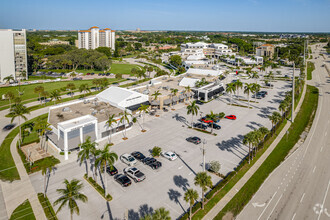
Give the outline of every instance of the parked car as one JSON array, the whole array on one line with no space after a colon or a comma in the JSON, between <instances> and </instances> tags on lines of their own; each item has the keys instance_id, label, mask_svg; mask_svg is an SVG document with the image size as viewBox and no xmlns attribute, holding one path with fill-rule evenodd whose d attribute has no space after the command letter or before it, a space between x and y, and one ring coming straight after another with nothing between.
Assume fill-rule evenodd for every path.
<instances>
[{"instance_id":1,"label":"parked car","mask_svg":"<svg viewBox=\"0 0 330 220\"><path fill-rule=\"evenodd\" d=\"M262 95L257 93L256 95L252 95L252 98L261 99L265 96Z\"/></svg>"},{"instance_id":2,"label":"parked car","mask_svg":"<svg viewBox=\"0 0 330 220\"><path fill-rule=\"evenodd\" d=\"M266 91L260 91L257 93L262 94L266 95L264 96L268 95L268 92Z\"/></svg>"},{"instance_id":3,"label":"parked car","mask_svg":"<svg viewBox=\"0 0 330 220\"><path fill-rule=\"evenodd\" d=\"M154 158L150 157L146 157L143 161L143 163L147 165L156 161L158 161Z\"/></svg>"},{"instance_id":4,"label":"parked car","mask_svg":"<svg viewBox=\"0 0 330 220\"><path fill-rule=\"evenodd\" d=\"M5 131L11 130L14 126L15 128L15 124L9 124L3 127L4 132Z\"/></svg>"},{"instance_id":5,"label":"parked car","mask_svg":"<svg viewBox=\"0 0 330 220\"><path fill-rule=\"evenodd\" d=\"M206 119L206 117L202 117L201 120L202 121L206 123L211 123L214 121ZM217 119L216 121L215 119L215 122L219 122L220 120L221 119Z\"/></svg>"},{"instance_id":6,"label":"parked car","mask_svg":"<svg viewBox=\"0 0 330 220\"><path fill-rule=\"evenodd\" d=\"M201 123L195 123L194 122L193 127L205 130L207 129L207 126Z\"/></svg>"},{"instance_id":7,"label":"parked car","mask_svg":"<svg viewBox=\"0 0 330 220\"><path fill-rule=\"evenodd\" d=\"M224 117L227 119L234 120L236 120L236 116L234 115L229 115Z\"/></svg>"},{"instance_id":8,"label":"parked car","mask_svg":"<svg viewBox=\"0 0 330 220\"><path fill-rule=\"evenodd\" d=\"M209 123L208 125L209 127L213 127L215 129L220 130L221 128L221 126L215 123Z\"/></svg>"},{"instance_id":9,"label":"parked car","mask_svg":"<svg viewBox=\"0 0 330 220\"><path fill-rule=\"evenodd\" d=\"M139 182L143 181L146 177L144 173L143 173L138 169L134 167L128 167L124 169L124 173L128 176L132 178L135 182Z\"/></svg>"},{"instance_id":10,"label":"parked car","mask_svg":"<svg viewBox=\"0 0 330 220\"><path fill-rule=\"evenodd\" d=\"M82 78L80 77L75 77L72 79L76 81L77 80L82 80Z\"/></svg>"},{"instance_id":11,"label":"parked car","mask_svg":"<svg viewBox=\"0 0 330 220\"><path fill-rule=\"evenodd\" d=\"M170 151L166 151L168 152L162 152L161 155L167 159L171 161L175 160L176 158L177 160L177 156L174 152Z\"/></svg>"},{"instance_id":12,"label":"parked car","mask_svg":"<svg viewBox=\"0 0 330 220\"><path fill-rule=\"evenodd\" d=\"M273 87L274 85L270 83L266 83L264 84L268 87Z\"/></svg>"},{"instance_id":13,"label":"parked car","mask_svg":"<svg viewBox=\"0 0 330 220\"><path fill-rule=\"evenodd\" d=\"M199 100L198 101L197 99L196 104L200 105L203 105L204 103Z\"/></svg>"},{"instance_id":14,"label":"parked car","mask_svg":"<svg viewBox=\"0 0 330 220\"><path fill-rule=\"evenodd\" d=\"M115 166L109 167L111 166L107 166L106 171L109 175L114 176L112 175L118 174L118 171Z\"/></svg>"},{"instance_id":15,"label":"parked car","mask_svg":"<svg viewBox=\"0 0 330 220\"><path fill-rule=\"evenodd\" d=\"M192 137L186 138L187 141L195 144L200 144L201 143L201 139L200 138L195 136L196 137Z\"/></svg>"},{"instance_id":16,"label":"parked car","mask_svg":"<svg viewBox=\"0 0 330 220\"><path fill-rule=\"evenodd\" d=\"M101 76L103 74L99 73L98 72L98 76Z\"/></svg>"},{"instance_id":17,"label":"parked car","mask_svg":"<svg viewBox=\"0 0 330 220\"><path fill-rule=\"evenodd\" d=\"M110 73L106 73L106 76L110 76Z\"/></svg>"},{"instance_id":18,"label":"parked car","mask_svg":"<svg viewBox=\"0 0 330 220\"><path fill-rule=\"evenodd\" d=\"M131 155L136 159L140 161L142 161L146 158L141 152L135 151L136 152L132 152Z\"/></svg>"},{"instance_id":19,"label":"parked car","mask_svg":"<svg viewBox=\"0 0 330 220\"><path fill-rule=\"evenodd\" d=\"M124 154L120 156L120 160L124 163L130 166L134 166L137 162L137 161L134 157L129 154Z\"/></svg>"},{"instance_id":20,"label":"parked car","mask_svg":"<svg viewBox=\"0 0 330 220\"><path fill-rule=\"evenodd\" d=\"M158 161L156 161L153 163L147 164L153 169L157 169L161 167L162 165L162 163Z\"/></svg>"},{"instance_id":21,"label":"parked car","mask_svg":"<svg viewBox=\"0 0 330 220\"><path fill-rule=\"evenodd\" d=\"M91 75L94 75L96 73L92 72Z\"/></svg>"},{"instance_id":22,"label":"parked car","mask_svg":"<svg viewBox=\"0 0 330 220\"><path fill-rule=\"evenodd\" d=\"M86 75L90 75L91 73L88 72Z\"/></svg>"},{"instance_id":23,"label":"parked car","mask_svg":"<svg viewBox=\"0 0 330 220\"><path fill-rule=\"evenodd\" d=\"M126 175L122 174L117 174L114 178L116 181L124 187L126 187L130 185L131 185L131 181Z\"/></svg>"}]
</instances>

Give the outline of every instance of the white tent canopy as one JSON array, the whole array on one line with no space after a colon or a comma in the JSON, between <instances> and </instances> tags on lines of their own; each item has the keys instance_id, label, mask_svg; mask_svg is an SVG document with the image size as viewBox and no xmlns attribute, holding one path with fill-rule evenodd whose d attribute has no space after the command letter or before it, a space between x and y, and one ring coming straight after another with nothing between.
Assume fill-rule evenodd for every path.
<instances>
[{"instance_id":1,"label":"white tent canopy","mask_svg":"<svg viewBox=\"0 0 330 220\"><path fill-rule=\"evenodd\" d=\"M128 108L132 106L147 102L148 100L148 95L143 94L130 90L124 88L116 87L111 87L96 95L96 96L100 101L107 102L112 105L119 108L123 109Z\"/></svg>"},{"instance_id":2,"label":"white tent canopy","mask_svg":"<svg viewBox=\"0 0 330 220\"><path fill-rule=\"evenodd\" d=\"M217 70L201 69L193 68L189 68L187 72L185 73L190 74L203 75L207 76L208 75L214 76L218 76L224 73L223 72L222 70Z\"/></svg>"},{"instance_id":3,"label":"white tent canopy","mask_svg":"<svg viewBox=\"0 0 330 220\"><path fill-rule=\"evenodd\" d=\"M179 86L185 87L190 86L191 88L195 87L196 82L200 80L199 79L191 78L184 77L181 81L180 80Z\"/></svg>"}]
</instances>

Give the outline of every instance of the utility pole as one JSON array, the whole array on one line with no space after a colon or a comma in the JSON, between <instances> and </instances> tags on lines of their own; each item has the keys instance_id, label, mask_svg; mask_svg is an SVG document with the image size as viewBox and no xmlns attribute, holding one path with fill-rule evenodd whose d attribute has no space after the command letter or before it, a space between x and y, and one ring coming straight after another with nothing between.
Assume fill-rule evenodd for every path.
<instances>
[{"instance_id":1,"label":"utility pole","mask_svg":"<svg viewBox=\"0 0 330 220\"><path fill-rule=\"evenodd\" d=\"M292 85L292 110L291 121L293 124L294 120L294 101L295 85L295 63L293 63L293 70Z\"/></svg>"}]
</instances>

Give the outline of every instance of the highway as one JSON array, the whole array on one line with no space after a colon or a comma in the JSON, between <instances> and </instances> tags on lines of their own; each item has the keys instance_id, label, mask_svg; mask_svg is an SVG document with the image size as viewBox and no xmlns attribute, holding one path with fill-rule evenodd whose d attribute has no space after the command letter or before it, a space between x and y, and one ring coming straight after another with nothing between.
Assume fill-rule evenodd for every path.
<instances>
[{"instance_id":1,"label":"highway","mask_svg":"<svg viewBox=\"0 0 330 220\"><path fill-rule=\"evenodd\" d=\"M318 87L320 91L318 108L315 117L314 122L307 137L303 143L298 143L298 147L266 180L248 204L237 217L237 219L244 220L282 219L297 220L307 219L309 220L330 219L330 158L330 92L330 78L325 68L322 66L324 62L330 62L328 56L324 54L325 59L320 55L320 47L312 46L312 51L313 61L316 69L313 73L313 79L306 83Z\"/></svg>"}]
</instances>

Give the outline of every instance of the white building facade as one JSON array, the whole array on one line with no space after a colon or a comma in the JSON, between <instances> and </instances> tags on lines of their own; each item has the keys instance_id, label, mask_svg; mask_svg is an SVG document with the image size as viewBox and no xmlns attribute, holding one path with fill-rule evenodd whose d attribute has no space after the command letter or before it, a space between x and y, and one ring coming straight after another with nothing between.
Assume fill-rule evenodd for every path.
<instances>
[{"instance_id":1,"label":"white building facade","mask_svg":"<svg viewBox=\"0 0 330 220\"><path fill-rule=\"evenodd\" d=\"M19 30L5 29L0 29L0 81L2 82L5 77L12 75L16 80L24 71L26 75L26 79L28 78L27 67L27 63L26 40L26 29Z\"/></svg>"},{"instance_id":2,"label":"white building facade","mask_svg":"<svg viewBox=\"0 0 330 220\"><path fill-rule=\"evenodd\" d=\"M99 47L107 47L113 50L115 50L115 31L108 28L103 29L103 30L99 29L99 27L94 26L87 30L82 30L78 31L78 48L91 49L95 49Z\"/></svg>"},{"instance_id":3,"label":"white building facade","mask_svg":"<svg viewBox=\"0 0 330 220\"><path fill-rule=\"evenodd\" d=\"M181 45L181 52L183 56L192 56L197 57L201 59L205 59L205 56L210 56L216 58L218 58L223 55L233 55L232 51L227 45L218 43L210 43L198 42L196 43L186 43Z\"/></svg>"}]
</instances>

